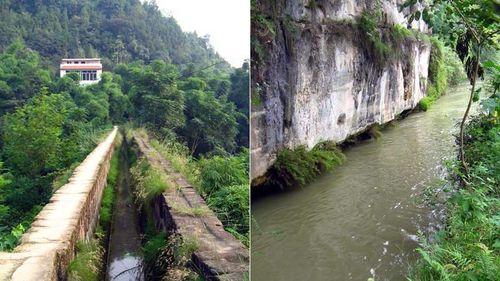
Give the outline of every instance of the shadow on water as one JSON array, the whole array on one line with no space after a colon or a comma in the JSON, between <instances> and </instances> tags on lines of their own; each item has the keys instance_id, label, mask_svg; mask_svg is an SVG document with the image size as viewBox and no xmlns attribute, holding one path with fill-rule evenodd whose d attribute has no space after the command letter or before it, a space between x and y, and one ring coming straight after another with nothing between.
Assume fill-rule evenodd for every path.
<instances>
[{"instance_id":1,"label":"shadow on water","mask_svg":"<svg viewBox=\"0 0 500 281\"><path fill-rule=\"evenodd\" d=\"M141 245L140 234L137 222L137 216L131 192L128 154L126 149L127 145L124 140L119 162L120 172L118 176L118 187L117 185L109 245L108 264L106 280L113 281L119 281L144 280L143 267L143 260L140 253Z\"/></svg>"},{"instance_id":2,"label":"shadow on water","mask_svg":"<svg viewBox=\"0 0 500 281\"><path fill-rule=\"evenodd\" d=\"M465 85L453 89L434 104L430 111L411 114L396 125L383 131L383 136L379 140L364 142L349 148L345 152L347 159L344 164L306 187L261 198L252 202L252 281L273 280L364 280L374 276L376 280L403 280L416 257L415 250L418 245L418 233L434 233L440 227L441 215L421 202L421 194L427 186L441 182L447 171L443 166L444 160L455 157L455 143L454 136L458 131L458 123L466 107L468 89Z\"/></svg>"}]
</instances>

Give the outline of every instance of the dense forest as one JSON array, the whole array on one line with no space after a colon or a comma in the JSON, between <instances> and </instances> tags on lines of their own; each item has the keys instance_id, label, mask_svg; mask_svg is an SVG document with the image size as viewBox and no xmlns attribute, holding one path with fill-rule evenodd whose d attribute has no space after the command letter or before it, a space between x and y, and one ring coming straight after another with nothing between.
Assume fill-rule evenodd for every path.
<instances>
[{"instance_id":1,"label":"dense forest","mask_svg":"<svg viewBox=\"0 0 500 281\"><path fill-rule=\"evenodd\" d=\"M156 59L162 60L177 65L188 65L205 66L217 62L216 69L229 72L230 66L218 56L210 46L207 37L200 37L193 33L183 33L175 18L163 16L154 1L124 0L101 0L97 1L85 0L81 1L71 0L14 1L7 0L0 3L0 16L2 23L0 30L0 50L4 50L11 42L13 38L22 38L26 43L27 47L39 52L44 66L50 65L54 69L58 64L60 59L66 57L103 57L104 68L110 68L117 64L138 60L148 63Z\"/></svg>"},{"instance_id":2,"label":"dense forest","mask_svg":"<svg viewBox=\"0 0 500 281\"><path fill-rule=\"evenodd\" d=\"M207 39L191 33L183 33L173 18L163 16L154 2L141 3L137 0L89 1L57 0L53 1L2 1L0 8L2 23L0 33L0 250L13 249L17 244L19 238L56 189L66 183L73 170L106 134L113 125L126 124L145 128L158 140L181 149L190 165L209 175L225 172L226 167L214 165L214 171L208 163L241 163L233 168L235 181L217 184L222 196L233 201L228 203L221 197L212 204L221 220L244 242L248 240L248 189L231 189L235 182L241 186L247 181L248 159L248 91L249 63L242 63L242 68L232 69L210 46ZM71 74L59 79L57 66L64 57L102 57L104 70L100 83L84 87L79 86L79 76ZM237 217L227 218L228 208L235 201L241 210ZM219 180L200 176L201 180ZM240 195L226 197L236 192Z\"/></svg>"}]
</instances>

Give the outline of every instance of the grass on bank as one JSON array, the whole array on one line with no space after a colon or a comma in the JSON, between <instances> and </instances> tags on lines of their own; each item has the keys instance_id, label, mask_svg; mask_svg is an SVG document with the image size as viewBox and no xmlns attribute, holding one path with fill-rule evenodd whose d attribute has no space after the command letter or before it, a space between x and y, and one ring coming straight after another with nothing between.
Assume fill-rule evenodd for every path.
<instances>
[{"instance_id":1,"label":"grass on bank","mask_svg":"<svg viewBox=\"0 0 500 281\"><path fill-rule=\"evenodd\" d=\"M332 142L323 142L316 145L313 149L309 150L304 146L300 146L295 149L284 149L278 152L276 161L269 171L269 176L270 184L278 186L282 189L295 186L303 186L313 181L316 177L325 172L330 170L343 163L345 157L339 148Z\"/></svg>"},{"instance_id":2,"label":"grass on bank","mask_svg":"<svg viewBox=\"0 0 500 281\"><path fill-rule=\"evenodd\" d=\"M497 280L500 275L500 125L499 111L500 105L500 96L492 97L496 104L496 110L488 114L484 113L472 119L467 126L465 152L470 168L467 186L461 186L458 182L453 182L456 190L452 192L446 206L447 216L445 229L436 235L436 241L432 243L425 242L423 247L418 250L421 257L408 279L416 281L475 280ZM459 162L450 171L455 177L460 176Z\"/></svg>"},{"instance_id":3,"label":"grass on bank","mask_svg":"<svg viewBox=\"0 0 500 281\"><path fill-rule=\"evenodd\" d=\"M236 155L204 157L200 159L196 159L191 156L186 146L174 140L167 140L162 142L155 140L151 140L150 143L163 157L171 162L174 169L179 172L196 188L198 192L205 200L208 206L217 216L221 221L225 230L232 234L247 246L249 245L249 180L248 169L249 171L248 151L244 151Z\"/></svg>"},{"instance_id":4,"label":"grass on bank","mask_svg":"<svg viewBox=\"0 0 500 281\"><path fill-rule=\"evenodd\" d=\"M139 207L149 204L156 196L164 192L165 190L173 188L174 186L167 174L163 171L150 165L146 159L143 157L137 160L137 162L130 170L132 177L134 181L134 193L137 203Z\"/></svg>"},{"instance_id":5,"label":"grass on bank","mask_svg":"<svg viewBox=\"0 0 500 281\"><path fill-rule=\"evenodd\" d=\"M146 266L146 272L150 279L157 280L182 281L200 281L204 280L200 275L191 269L191 261L192 255L198 248L198 241L194 238L181 239L178 235L172 235L167 238L165 233L156 233L149 236L143 247L144 259Z\"/></svg>"},{"instance_id":6,"label":"grass on bank","mask_svg":"<svg viewBox=\"0 0 500 281\"><path fill-rule=\"evenodd\" d=\"M121 140L118 135L115 144L115 150L110 161L110 166L107 179L107 183L103 191L100 210L99 211L99 220L93 237L88 241L77 241L76 257L71 262L68 269L68 280L73 281L95 281L100 280L105 253L103 246L104 242L109 234L115 196L115 190L119 173L119 165Z\"/></svg>"}]
</instances>

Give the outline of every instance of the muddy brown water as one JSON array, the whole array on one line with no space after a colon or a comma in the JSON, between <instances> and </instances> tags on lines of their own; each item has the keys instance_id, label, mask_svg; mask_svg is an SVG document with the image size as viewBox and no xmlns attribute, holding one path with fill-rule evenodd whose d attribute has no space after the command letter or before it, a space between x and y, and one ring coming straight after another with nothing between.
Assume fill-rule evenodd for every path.
<instances>
[{"instance_id":1,"label":"muddy brown water","mask_svg":"<svg viewBox=\"0 0 500 281\"><path fill-rule=\"evenodd\" d=\"M251 271L252 281L309 280L366 280L372 276L376 280L404 280L416 257L415 250L418 245L418 232L433 233L440 225L440 214L421 201L424 187L438 183L445 175L444 160L455 157L455 143L453 135L458 132L458 123L466 107L468 86L462 85L451 90L437 101L429 111L414 113L390 128L385 129L381 139L361 143L345 151L347 159L344 165L323 176L304 188L260 198L252 202L252 248Z\"/></svg>"},{"instance_id":2,"label":"muddy brown water","mask_svg":"<svg viewBox=\"0 0 500 281\"><path fill-rule=\"evenodd\" d=\"M120 172L118 176L117 183L115 202L110 238L109 242L108 265L106 280L111 281L140 281L144 280L143 267L143 261L140 252L141 246L140 233L137 221L136 209L134 206L132 193L130 183L130 178L126 145L123 145L120 155Z\"/></svg>"}]
</instances>

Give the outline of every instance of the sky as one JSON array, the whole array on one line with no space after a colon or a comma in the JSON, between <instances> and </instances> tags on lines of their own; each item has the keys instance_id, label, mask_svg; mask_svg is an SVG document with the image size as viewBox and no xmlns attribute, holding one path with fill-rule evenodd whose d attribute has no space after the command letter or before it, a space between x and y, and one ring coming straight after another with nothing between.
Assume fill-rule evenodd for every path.
<instances>
[{"instance_id":1,"label":"sky","mask_svg":"<svg viewBox=\"0 0 500 281\"><path fill-rule=\"evenodd\" d=\"M183 31L188 32L196 31L199 36L209 35L211 44L217 53L227 61L234 67L241 67L244 60L249 58L250 54L250 0L156 0L158 6L163 13L168 16L173 16L181 27Z\"/></svg>"}]
</instances>

